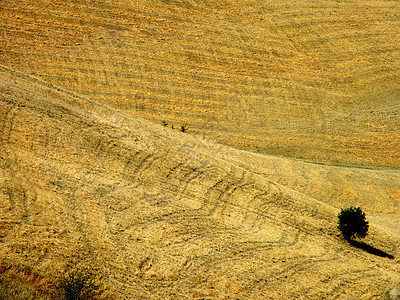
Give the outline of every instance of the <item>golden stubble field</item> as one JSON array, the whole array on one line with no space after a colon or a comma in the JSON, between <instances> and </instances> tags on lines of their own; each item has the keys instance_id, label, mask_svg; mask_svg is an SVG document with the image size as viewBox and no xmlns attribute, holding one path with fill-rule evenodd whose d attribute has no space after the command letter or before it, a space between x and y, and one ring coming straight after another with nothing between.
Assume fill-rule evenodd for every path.
<instances>
[{"instance_id":1,"label":"golden stubble field","mask_svg":"<svg viewBox=\"0 0 400 300\"><path fill-rule=\"evenodd\" d=\"M1 236L0 259L6 264L29 268L44 277L53 278L68 266L89 267L99 273L109 293L120 299L194 299L198 298L225 299L297 299L346 298L365 299L378 298L400 280L398 253L400 216L398 202L400 190L400 172L395 170L379 170L333 167L247 152L218 144L122 113L53 87L48 84L2 67L0 71L1 154L0 169ZM372 248L393 255L393 259L372 254L350 245L341 238L336 229L337 212L346 205L360 205L365 209L372 230L364 242Z\"/></svg>"},{"instance_id":2,"label":"golden stubble field","mask_svg":"<svg viewBox=\"0 0 400 300\"><path fill-rule=\"evenodd\" d=\"M399 109L399 4L391 1L295 1L120 1L4 1L0 5L0 262L30 269L46 278L53 278L70 264L90 267L100 274L110 294L121 299L377 299L400 280L399 259L400 232ZM370 233L364 241L374 254L350 245L341 238L336 228L338 209L351 205L362 206L370 223ZM188 124L188 134L177 131L182 124ZM375 254L392 254L393 259Z\"/></svg>"},{"instance_id":3,"label":"golden stubble field","mask_svg":"<svg viewBox=\"0 0 400 300\"><path fill-rule=\"evenodd\" d=\"M177 128L186 123L192 133L238 148L332 164L398 168L400 164L398 149L400 144L398 125L399 121L400 41L400 7L397 1L263 1L177 1L122 1L50 1L46 0L26 1L3 0L0 13L0 62L9 67L38 77L95 101L109 105L160 124L164 120Z\"/></svg>"}]
</instances>

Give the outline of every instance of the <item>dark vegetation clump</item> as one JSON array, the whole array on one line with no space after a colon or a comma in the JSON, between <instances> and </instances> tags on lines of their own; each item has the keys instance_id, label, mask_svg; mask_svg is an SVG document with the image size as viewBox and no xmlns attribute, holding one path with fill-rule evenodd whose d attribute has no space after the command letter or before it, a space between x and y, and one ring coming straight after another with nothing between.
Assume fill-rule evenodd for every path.
<instances>
[{"instance_id":1,"label":"dark vegetation clump","mask_svg":"<svg viewBox=\"0 0 400 300\"><path fill-rule=\"evenodd\" d=\"M55 299L72 300L81 300L94 299L98 296L103 292L101 285L97 283L96 275L90 271L81 271L73 271L69 273L63 277L59 278L58 282L54 285L55 291Z\"/></svg>"},{"instance_id":2,"label":"dark vegetation clump","mask_svg":"<svg viewBox=\"0 0 400 300\"><path fill-rule=\"evenodd\" d=\"M182 132L187 132L189 127L188 128L187 124L184 124L180 126L179 129ZM162 126L167 127L169 124L164 120L161 122ZM171 124L171 128L174 129L175 129L175 128L174 124Z\"/></svg>"},{"instance_id":3,"label":"dark vegetation clump","mask_svg":"<svg viewBox=\"0 0 400 300\"><path fill-rule=\"evenodd\" d=\"M187 132L188 128L189 127L185 124L181 126L180 131L183 132Z\"/></svg>"},{"instance_id":4,"label":"dark vegetation clump","mask_svg":"<svg viewBox=\"0 0 400 300\"><path fill-rule=\"evenodd\" d=\"M341 232L343 236L347 241L355 237L364 238L367 234L369 227L367 220L366 222L365 214L360 207L349 207L351 208L342 209L338 216L338 225L337 227Z\"/></svg>"}]
</instances>

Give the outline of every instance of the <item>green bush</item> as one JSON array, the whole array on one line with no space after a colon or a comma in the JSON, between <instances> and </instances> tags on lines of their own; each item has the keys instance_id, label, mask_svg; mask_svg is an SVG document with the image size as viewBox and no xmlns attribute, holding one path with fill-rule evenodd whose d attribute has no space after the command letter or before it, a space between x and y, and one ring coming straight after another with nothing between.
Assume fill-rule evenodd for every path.
<instances>
[{"instance_id":1,"label":"green bush","mask_svg":"<svg viewBox=\"0 0 400 300\"><path fill-rule=\"evenodd\" d=\"M341 232L343 236L347 241L355 237L364 238L367 234L369 227L367 220L366 222L365 213L358 207L351 207L346 209L342 209L338 216L338 225L337 227Z\"/></svg>"},{"instance_id":2,"label":"green bush","mask_svg":"<svg viewBox=\"0 0 400 300\"><path fill-rule=\"evenodd\" d=\"M96 275L89 271L73 271L65 276L60 278L55 286L55 295L57 299L72 300L81 300L92 299L102 293L102 289L100 285L96 283Z\"/></svg>"}]
</instances>

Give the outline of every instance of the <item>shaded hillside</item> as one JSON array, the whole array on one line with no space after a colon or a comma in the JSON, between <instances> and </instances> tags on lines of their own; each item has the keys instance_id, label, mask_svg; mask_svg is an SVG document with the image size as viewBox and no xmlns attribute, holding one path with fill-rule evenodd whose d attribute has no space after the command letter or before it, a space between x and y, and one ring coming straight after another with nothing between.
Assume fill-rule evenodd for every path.
<instances>
[{"instance_id":1,"label":"shaded hillside","mask_svg":"<svg viewBox=\"0 0 400 300\"><path fill-rule=\"evenodd\" d=\"M399 237L398 226L390 226L390 218L378 215L382 206L389 210L389 197L378 198L392 190L395 198L399 191L398 171L380 171L332 168L253 154L222 146L124 114L2 67L0 71L0 113L1 117L0 180L1 238L0 259L8 263L29 266L41 275L54 276L69 263L91 266L100 273L108 289L122 298L135 299L174 298L178 299L209 298L281 299L300 298L315 299L353 296L366 299L378 297L400 280L398 257ZM349 245L338 236L335 225L341 195L337 194L338 188L333 188L333 201L328 200L329 191L312 192L312 188L317 182L322 186L332 185L336 171L350 185L358 179L351 175L364 172L372 192L386 186L381 195L371 194L368 205L371 217L371 236L365 241L371 246L395 256L394 260L374 255ZM320 180L315 176L306 184L292 181L294 177L305 178L304 174L319 173ZM393 219L398 218L398 206L390 210ZM363 191L362 186L354 185L354 195ZM304 173L300 177L297 173L296 164L300 164ZM379 176L380 184L371 179Z\"/></svg>"},{"instance_id":2,"label":"shaded hillside","mask_svg":"<svg viewBox=\"0 0 400 300\"><path fill-rule=\"evenodd\" d=\"M397 2L384 0L326 1L193 1L189 0L173 1L47 1L3 0L0 11L0 63L43 79L93 100L113 106L160 124L163 119L177 127L187 123L191 132L239 148L333 164L399 168L400 78L400 30L399 21L400 7Z\"/></svg>"}]
</instances>

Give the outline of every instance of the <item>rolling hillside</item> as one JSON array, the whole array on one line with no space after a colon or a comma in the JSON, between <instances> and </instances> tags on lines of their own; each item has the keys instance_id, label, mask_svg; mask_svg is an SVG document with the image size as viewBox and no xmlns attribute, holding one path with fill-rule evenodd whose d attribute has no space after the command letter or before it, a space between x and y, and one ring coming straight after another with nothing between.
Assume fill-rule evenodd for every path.
<instances>
[{"instance_id":1,"label":"rolling hillside","mask_svg":"<svg viewBox=\"0 0 400 300\"><path fill-rule=\"evenodd\" d=\"M52 279L72 266L89 267L99 274L111 299L378 299L400 281L400 4L389 0L314 1L208 0L103 0L95 1L1 0L0 10L0 276L5 264L34 272L41 280ZM351 205L362 207L370 223L370 231L363 243L351 245L342 239L336 227L338 211ZM188 132L179 132L182 125L187 125Z\"/></svg>"},{"instance_id":2,"label":"rolling hillside","mask_svg":"<svg viewBox=\"0 0 400 300\"><path fill-rule=\"evenodd\" d=\"M400 244L398 195L400 191L400 171L356 169L324 166L247 152L213 143L120 112L1 66L0 70L1 154L0 198L1 204L1 238L0 257L3 262L30 267L43 276L53 277L70 264L91 267L101 274L108 290L118 297L131 299L192 298L232 299L299 298L310 299L354 297L364 299L378 298L389 288L400 280L398 250ZM371 233L365 242L373 248L393 255L394 259L378 256L352 246L340 238L336 229L337 209L346 205L363 204L371 224Z\"/></svg>"},{"instance_id":3,"label":"rolling hillside","mask_svg":"<svg viewBox=\"0 0 400 300\"><path fill-rule=\"evenodd\" d=\"M337 165L399 168L400 76L400 6L397 1L378 0L326 1L273 1L245 0L203 1L185 0L165 1L145 0L91 1L3 0L0 12L0 63L22 72L30 74L92 100L109 105L160 124L163 120L177 127L187 123L192 133L237 148Z\"/></svg>"}]
</instances>

